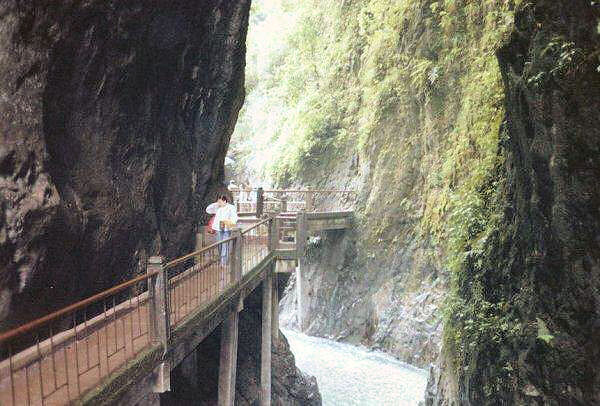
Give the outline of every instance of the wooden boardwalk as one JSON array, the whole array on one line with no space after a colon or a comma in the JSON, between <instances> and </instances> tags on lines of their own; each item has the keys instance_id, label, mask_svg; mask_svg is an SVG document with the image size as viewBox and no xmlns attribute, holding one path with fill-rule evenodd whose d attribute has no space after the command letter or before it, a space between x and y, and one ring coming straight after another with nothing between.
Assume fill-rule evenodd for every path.
<instances>
[{"instance_id":1,"label":"wooden boardwalk","mask_svg":"<svg viewBox=\"0 0 600 406\"><path fill-rule=\"evenodd\" d=\"M312 231L348 228L351 224L352 212L280 212L259 220L263 213L254 213L240 220L245 229L233 234L230 239L207 246L169 262L157 257L150 258L147 273L92 297L30 323L0 335L2 358L0 365L0 405L65 405L73 402L93 404L113 402L143 387L150 378L154 392L168 391L168 373L232 311L251 292L273 273L277 260L294 261L304 254L299 252L296 238ZM305 229L298 230L299 223Z\"/></svg>"}]
</instances>

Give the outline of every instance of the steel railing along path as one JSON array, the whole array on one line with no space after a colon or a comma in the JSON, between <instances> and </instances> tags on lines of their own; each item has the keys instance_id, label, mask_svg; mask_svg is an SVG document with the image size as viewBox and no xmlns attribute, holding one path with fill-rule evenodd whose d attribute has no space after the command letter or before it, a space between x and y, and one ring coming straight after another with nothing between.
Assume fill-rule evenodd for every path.
<instances>
[{"instance_id":1,"label":"steel railing along path","mask_svg":"<svg viewBox=\"0 0 600 406\"><path fill-rule=\"evenodd\" d=\"M0 405L62 405L75 401L106 380L109 376L145 351L162 345L166 351L171 334L198 311L218 301L226 291L241 282L243 276L262 263L287 235L295 236L295 215L287 213L286 198L297 192L301 196L312 196L303 201L301 209L314 208L314 196L319 193L353 193L348 191L262 191L258 194L267 197L258 207L264 209L269 199L278 203L280 216L261 219L263 212L256 218L256 223L243 230L233 230L230 237L167 262L161 257L149 257L146 273L71 305L14 329L0 334Z\"/></svg>"}]
</instances>

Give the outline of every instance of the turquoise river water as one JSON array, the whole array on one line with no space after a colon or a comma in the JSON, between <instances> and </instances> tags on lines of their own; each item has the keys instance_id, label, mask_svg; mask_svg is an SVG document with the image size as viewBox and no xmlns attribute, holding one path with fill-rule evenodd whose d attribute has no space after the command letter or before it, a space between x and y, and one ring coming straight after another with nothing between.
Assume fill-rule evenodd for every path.
<instances>
[{"instance_id":1,"label":"turquoise river water","mask_svg":"<svg viewBox=\"0 0 600 406\"><path fill-rule=\"evenodd\" d=\"M323 400L323 406L383 406L387 405L400 406L417 406L423 399L427 376L425 371L401 362L386 354L326 339L313 337L289 330L282 330L289 342L296 359L296 364L302 371L316 377Z\"/></svg>"}]
</instances>

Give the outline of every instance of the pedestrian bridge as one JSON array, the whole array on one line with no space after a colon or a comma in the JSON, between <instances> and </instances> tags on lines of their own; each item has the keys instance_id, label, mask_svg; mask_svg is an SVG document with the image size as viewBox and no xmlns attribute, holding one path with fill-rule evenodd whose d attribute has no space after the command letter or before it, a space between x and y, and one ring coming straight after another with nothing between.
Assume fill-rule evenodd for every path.
<instances>
[{"instance_id":1,"label":"pedestrian bridge","mask_svg":"<svg viewBox=\"0 0 600 406\"><path fill-rule=\"evenodd\" d=\"M231 238L220 242L208 243L203 232L198 232L195 251L181 257L168 261L159 256L148 258L146 273L72 305L0 335L0 405L124 404L129 405L159 403L157 394L170 391L170 374L217 326L221 326L218 380L218 405L233 405L235 393L238 323L238 313L243 309L244 299L257 289L262 289L262 312L260 405L269 405L271 396L271 343L278 338L278 286L289 272L301 272L305 258L306 241L311 232L350 228L354 212L342 209L352 200L349 191L265 191L258 189L253 200L237 199L241 228L233 231ZM327 210L316 211L322 201Z\"/></svg>"}]
</instances>

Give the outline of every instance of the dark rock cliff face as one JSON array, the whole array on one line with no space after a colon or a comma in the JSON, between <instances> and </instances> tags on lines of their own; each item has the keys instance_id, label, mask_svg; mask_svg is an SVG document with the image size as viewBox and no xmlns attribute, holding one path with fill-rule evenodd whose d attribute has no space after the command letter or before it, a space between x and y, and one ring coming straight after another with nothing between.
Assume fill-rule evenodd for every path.
<instances>
[{"instance_id":1,"label":"dark rock cliff face","mask_svg":"<svg viewBox=\"0 0 600 406\"><path fill-rule=\"evenodd\" d=\"M432 394L428 403L494 404L585 405L600 404L600 231L600 74L598 68L600 64L599 6L584 0L539 0L525 3L516 16L516 27L509 40L498 52L506 93L506 140L502 148L507 157L503 173L506 178L505 203L500 229L490 238L485 254L468 260L464 279L459 285L461 297L469 302L479 288L488 303L502 303L503 313L516 323L494 337L483 334L473 348L464 348L464 357L458 363L459 377L454 394L451 387L437 387L437 395ZM447 379L457 373L447 366L441 373Z\"/></svg>"},{"instance_id":2,"label":"dark rock cliff face","mask_svg":"<svg viewBox=\"0 0 600 406\"><path fill-rule=\"evenodd\" d=\"M194 227L202 215L202 206L221 183L224 157L244 96L245 41L250 0L104 1L25 1L7 0L0 3L0 246L0 318L4 328L83 297L142 271L147 256L160 253L170 258L192 247Z\"/></svg>"}]
</instances>

